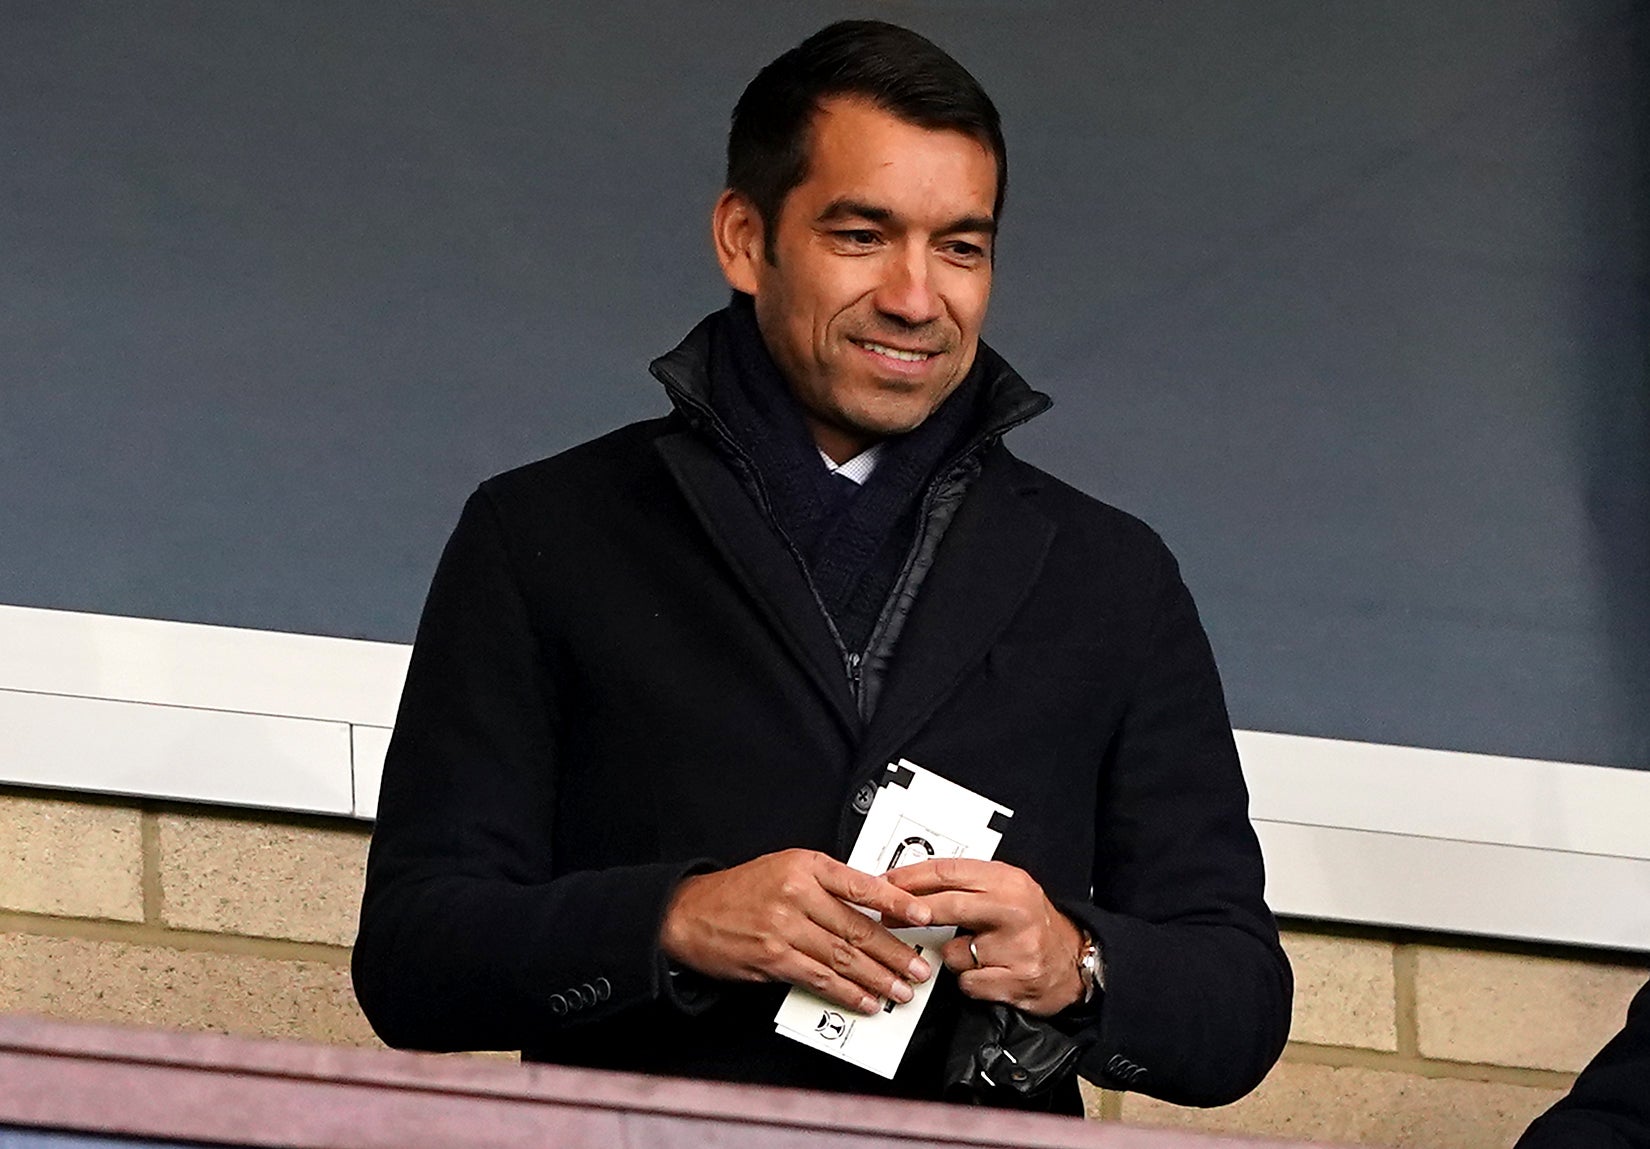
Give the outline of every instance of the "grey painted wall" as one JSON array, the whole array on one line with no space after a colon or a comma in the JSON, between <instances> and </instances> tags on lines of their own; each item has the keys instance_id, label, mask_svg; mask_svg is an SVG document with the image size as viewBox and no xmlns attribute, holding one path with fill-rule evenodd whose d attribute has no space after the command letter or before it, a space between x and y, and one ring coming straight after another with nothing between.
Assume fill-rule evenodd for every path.
<instances>
[{"instance_id":1,"label":"grey painted wall","mask_svg":"<svg viewBox=\"0 0 1650 1149\"><path fill-rule=\"evenodd\" d=\"M724 296L705 241L728 108L756 67L830 17L871 11L925 30L971 65L1003 107L1014 168L989 337L1058 407L1014 438L1021 453L1155 523L1181 556L1220 655L1237 723L1255 728L1650 768L1650 223L1647 4L1630 0L966 2L759 5L741 2L193 3L0 0L0 602L404 641L461 498L484 476L665 408L642 366Z\"/></svg>"}]
</instances>

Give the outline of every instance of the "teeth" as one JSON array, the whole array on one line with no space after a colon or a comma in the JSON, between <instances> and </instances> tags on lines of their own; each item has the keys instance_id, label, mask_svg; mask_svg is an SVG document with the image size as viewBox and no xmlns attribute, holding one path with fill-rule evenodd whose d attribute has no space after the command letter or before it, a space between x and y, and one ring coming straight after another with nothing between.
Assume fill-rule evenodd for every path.
<instances>
[{"instance_id":1,"label":"teeth","mask_svg":"<svg viewBox=\"0 0 1650 1149\"><path fill-rule=\"evenodd\" d=\"M908 351L890 347L869 341L861 341L860 345L874 352L897 360L909 362L919 362L932 357L932 353L917 351Z\"/></svg>"}]
</instances>

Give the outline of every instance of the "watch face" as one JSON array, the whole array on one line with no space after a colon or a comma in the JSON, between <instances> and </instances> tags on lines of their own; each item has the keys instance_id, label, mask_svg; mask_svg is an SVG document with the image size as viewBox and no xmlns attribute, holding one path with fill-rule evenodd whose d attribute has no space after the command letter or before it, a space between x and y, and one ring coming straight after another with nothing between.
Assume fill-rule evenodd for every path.
<instances>
[{"instance_id":1,"label":"watch face","mask_svg":"<svg viewBox=\"0 0 1650 1149\"><path fill-rule=\"evenodd\" d=\"M1096 989L1104 990L1103 966L1098 947L1091 937L1084 935L1084 945L1079 958L1079 970L1085 985L1085 1001L1089 1000Z\"/></svg>"}]
</instances>

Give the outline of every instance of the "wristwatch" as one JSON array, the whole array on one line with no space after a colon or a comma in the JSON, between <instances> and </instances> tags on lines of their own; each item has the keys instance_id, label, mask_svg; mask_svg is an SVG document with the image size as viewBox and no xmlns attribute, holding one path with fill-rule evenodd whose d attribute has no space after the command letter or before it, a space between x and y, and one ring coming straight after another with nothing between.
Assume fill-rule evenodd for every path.
<instances>
[{"instance_id":1,"label":"wristwatch","mask_svg":"<svg viewBox=\"0 0 1650 1149\"><path fill-rule=\"evenodd\" d=\"M1077 959L1077 968L1083 987L1082 1004L1090 1004L1097 991L1104 993L1104 968L1099 947L1087 929L1081 931L1081 946Z\"/></svg>"}]
</instances>

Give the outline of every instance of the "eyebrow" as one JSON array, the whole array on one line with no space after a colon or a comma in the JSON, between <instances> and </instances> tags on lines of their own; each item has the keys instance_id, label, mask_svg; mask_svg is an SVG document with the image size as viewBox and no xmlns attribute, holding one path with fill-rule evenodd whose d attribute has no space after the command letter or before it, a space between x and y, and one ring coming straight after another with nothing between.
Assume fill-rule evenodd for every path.
<instances>
[{"instance_id":1,"label":"eyebrow","mask_svg":"<svg viewBox=\"0 0 1650 1149\"><path fill-rule=\"evenodd\" d=\"M838 198L827 205L817 218L818 223L828 223L849 219L861 219L876 223L888 223L894 219L894 213L888 208L847 198ZM997 229L995 220L987 216L965 216L952 221L937 230L937 234L946 235L975 232L994 237Z\"/></svg>"}]
</instances>

